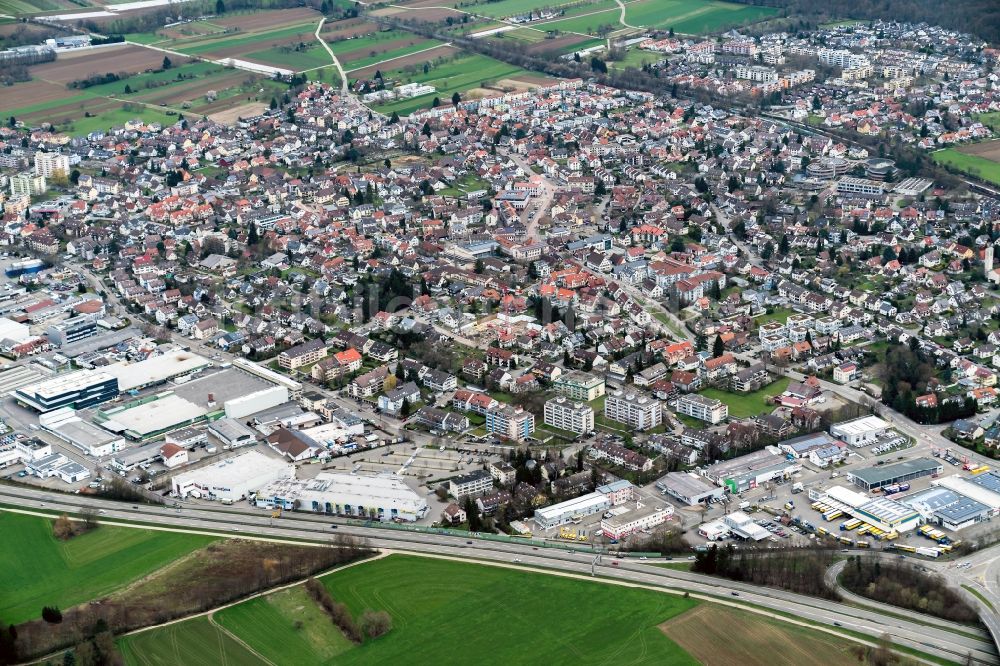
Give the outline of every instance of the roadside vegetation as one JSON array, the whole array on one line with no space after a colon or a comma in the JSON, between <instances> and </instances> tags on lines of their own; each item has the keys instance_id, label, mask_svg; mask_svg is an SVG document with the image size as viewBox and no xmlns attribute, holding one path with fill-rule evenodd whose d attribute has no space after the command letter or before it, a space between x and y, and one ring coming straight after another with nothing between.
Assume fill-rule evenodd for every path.
<instances>
[{"instance_id":1,"label":"roadside vegetation","mask_svg":"<svg viewBox=\"0 0 1000 666\"><path fill-rule=\"evenodd\" d=\"M829 588L825 582L825 572L836 560L836 550L822 548L787 550L775 550L755 549L750 547L737 549L730 544L723 547L713 545L705 551L696 553L691 572L719 576L732 580L779 588L798 593L830 599L838 599L836 591Z\"/></svg>"}]
</instances>

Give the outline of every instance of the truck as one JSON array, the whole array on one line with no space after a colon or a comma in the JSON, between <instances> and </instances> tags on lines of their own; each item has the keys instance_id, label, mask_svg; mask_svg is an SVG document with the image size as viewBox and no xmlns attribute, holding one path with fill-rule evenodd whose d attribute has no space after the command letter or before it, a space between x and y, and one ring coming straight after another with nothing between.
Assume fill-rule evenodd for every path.
<instances>
[{"instance_id":1,"label":"truck","mask_svg":"<svg viewBox=\"0 0 1000 666\"><path fill-rule=\"evenodd\" d=\"M792 486L791 492L794 494L801 493L805 490L802 482L795 482Z\"/></svg>"},{"instance_id":2,"label":"truck","mask_svg":"<svg viewBox=\"0 0 1000 666\"><path fill-rule=\"evenodd\" d=\"M739 505L739 509L741 510L745 510L749 508L750 508L751 504L749 501L741 501Z\"/></svg>"},{"instance_id":3,"label":"truck","mask_svg":"<svg viewBox=\"0 0 1000 666\"><path fill-rule=\"evenodd\" d=\"M794 503L791 499L789 501L785 503L784 508L785 510L789 510L789 511L794 509Z\"/></svg>"}]
</instances>

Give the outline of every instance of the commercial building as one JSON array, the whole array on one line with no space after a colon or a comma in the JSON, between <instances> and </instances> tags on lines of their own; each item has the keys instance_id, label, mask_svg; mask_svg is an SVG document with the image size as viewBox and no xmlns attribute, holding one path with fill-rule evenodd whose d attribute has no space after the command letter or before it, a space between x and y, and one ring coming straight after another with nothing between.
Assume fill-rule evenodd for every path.
<instances>
[{"instance_id":1,"label":"commercial building","mask_svg":"<svg viewBox=\"0 0 1000 666\"><path fill-rule=\"evenodd\" d=\"M630 512L602 519L600 526L602 532L606 538L614 540L622 540L635 533L645 530L650 530L665 523L675 513L672 506L665 506L638 508Z\"/></svg>"},{"instance_id":2,"label":"commercial building","mask_svg":"<svg viewBox=\"0 0 1000 666\"><path fill-rule=\"evenodd\" d=\"M788 460L785 454L776 447L767 445L764 449L707 467L702 472L705 477L718 484L727 487L731 493L739 493L771 481L787 479L802 468L796 460Z\"/></svg>"},{"instance_id":3,"label":"commercial building","mask_svg":"<svg viewBox=\"0 0 1000 666\"><path fill-rule=\"evenodd\" d=\"M933 482L935 486L945 488L986 505L990 510L990 517L1000 515L1000 475L995 472L989 472L977 476L966 478L955 475L944 477Z\"/></svg>"},{"instance_id":4,"label":"commercial building","mask_svg":"<svg viewBox=\"0 0 1000 666\"><path fill-rule=\"evenodd\" d=\"M180 397L172 392L164 392L147 399L130 403L105 411L99 412L98 416L100 425L107 430L121 434L134 441L142 441L162 435L172 430L203 421L207 414L206 408Z\"/></svg>"},{"instance_id":5,"label":"commercial building","mask_svg":"<svg viewBox=\"0 0 1000 666\"><path fill-rule=\"evenodd\" d=\"M854 447L859 448L875 441L889 430L890 424L877 416L867 416L836 424L830 426L830 434Z\"/></svg>"},{"instance_id":6,"label":"commercial building","mask_svg":"<svg viewBox=\"0 0 1000 666\"><path fill-rule=\"evenodd\" d=\"M79 418L74 410L69 408L65 408L42 414L38 422L45 430L82 451L86 455L100 457L113 454L127 447L128 443L120 436L107 431Z\"/></svg>"},{"instance_id":7,"label":"commercial building","mask_svg":"<svg viewBox=\"0 0 1000 666\"><path fill-rule=\"evenodd\" d=\"M14 392L14 398L18 403L43 413L64 407L79 409L102 403L119 395L119 385L116 377L104 371L88 370L80 370L56 376L36 383L23 386Z\"/></svg>"},{"instance_id":8,"label":"commercial building","mask_svg":"<svg viewBox=\"0 0 1000 666\"><path fill-rule=\"evenodd\" d=\"M726 515L722 518L722 522L734 536L745 540L754 541L760 541L770 537L770 532L759 525L757 525L751 517L742 511L735 511Z\"/></svg>"},{"instance_id":9,"label":"commercial building","mask_svg":"<svg viewBox=\"0 0 1000 666\"><path fill-rule=\"evenodd\" d=\"M605 379L580 371L572 371L561 375L554 381L553 388L556 392L573 400L581 402L589 402L605 395Z\"/></svg>"},{"instance_id":10,"label":"commercial building","mask_svg":"<svg viewBox=\"0 0 1000 666\"><path fill-rule=\"evenodd\" d=\"M47 478L56 477L67 483L74 483L89 477L90 471L80 464L60 453L55 453L41 458L25 461L25 471L39 478Z\"/></svg>"},{"instance_id":11,"label":"commercial building","mask_svg":"<svg viewBox=\"0 0 1000 666\"><path fill-rule=\"evenodd\" d=\"M881 488L891 485L909 481L917 478L939 474L943 471L943 467L939 461L931 458L922 457L891 464L871 467L852 471L847 473L846 477L849 482L867 491Z\"/></svg>"},{"instance_id":12,"label":"commercial building","mask_svg":"<svg viewBox=\"0 0 1000 666\"><path fill-rule=\"evenodd\" d=\"M611 499L603 493L593 492L558 504L537 509L534 515L534 520L540 529L550 529L573 522L579 522L584 517L598 513L603 513L612 507Z\"/></svg>"},{"instance_id":13,"label":"commercial building","mask_svg":"<svg viewBox=\"0 0 1000 666\"><path fill-rule=\"evenodd\" d=\"M703 477L691 472L670 472L655 483L657 489L688 506L692 506L722 497L726 491L724 487L710 483Z\"/></svg>"},{"instance_id":14,"label":"commercial building","mask_svg":"<svg viewBox=\"0 0 1000 666\"><path fill-rule=\"evenodd\" d=\"M125 392L155 386L171 380L179 380L213 364L210 360L197 354L181 349L174 349L134 363L120 363L107 366L102 370L117 378L119 390Z\"/></svg>"},{"instance_id":15,"label":"commercial building","mask_svg":"<svg viewBox=\"0 0 1000 666\"><path fill-rule=\"evenodd\" d=\"M544 423L553 427L581 434L594 431L594 412L592 407L584 403L571 401L564 396L558 396L547 401L544 407Z\"/></svg>"},{"instance_id":16,"label":"commercial building","mask_svg":"<svg viewBox=\"0 0 1000 666\"><path fill-rule=\"evenodd\" d=\"M288 389L283 386L271 386L243 396L239 396L226 401L224 407L226 417L230 419L239 419L283 404L289 401Z\"/></svg>"},{"instance_id":17,"label":"commercial building","mask_svg":"<svg viewBox=\"0 0 1000 666\"><path fill-rule=\"evenodd\" d=\"M90 316L79 316L52 324L47 329L45 335L51 344L60 347L97 335L98 331L97 318Z\"/></svg>"},{"instance_id":18,"label":"commercial building","mask_svg":"<svg viewBox=\"0 0 1000 666\"><path fill-rule=\"evenodd\" d=\"M952 490L938 486L902 498L901 503L917 511L928 524L935 524L953 532L989 519L992 511L989 506Z\"/></svg>"},{"instance_id":19,"label":"commercial building","mask_svg":"<svg viewBox=\"0 0 1000 666\"><path fill-rule=\"evenodd\" d=\"M675 410L680 414L686 415L713 424L719 423L728 417L728 405L719 400L709 398L696 394L687 394L678 399Z\"/></svg>"},{"instance_id":20,"label":"commercial building","mask_svg":"<svg viewBox=\"0 0 1000 666\"><path fill-rule=\"evenodd\" d=\"M860 493L843 486L834 486L824 491L809 489L808 497L812 501L817 501L876 527L885 532L897 531L902 532L916 528L922 520L920 513L900 502L882 497L873 498L863 493Z\"/></svg>"},{"instance_id":21,"label":"commercial building","mask_svg":"<svg viewBox=\"0 0 1000 666\"><path fill-rule=\"evenodd\" d=\"M15 343L20 344L32 338L28 325L0 316L0 341L9 340Z\"/></svg>"},{"instance_id":22,"label":"commercial building","mask_svg":"<svg viewBox=\"0 0 1000 666\"><path fill-rule=\"evenodd\" d=\"M308 512L359 517L388 521L415 521L425 516L428 510L427 502L399 477L392 474L369 475L322 472L313 479L305 480L290 478L277 480L259 489L254 505L264 508L280 507L287 510L295 509Z\"/></svg>"},{"instance_id":23,"label":"commercial building","mask_svg":"<svg viewBox=\"0 0 1000 666\"><path fill-rule=\"evenodd\" d=\"M605 402L605 417L611 420L624 423L636 430L648 430L654 428L662 423L662 407L659 401L646 395L630 391L616 391L607 396Z\"/></svg>"},{"instance_id":24,"label":"commercial building","mask_svg":"<svg viewBox=\"0 0 1000 666\"><path fill-rule=\"evenodd\" d=\"M13 434L9 434L0 437L0 469L9 466L43 458L52 454L51 444L37 439L31 439Z\"/></svg>"},{"instance_id":25,"label":"commercial building","mask_svg":"<svg viewBox=\"0 0 1000 666\"><path fill-rule=\"evenodd\" d=\"M477 496L493 489L493 478L489 471L483 470L476 470L468 474L452 478L449 482L449 492L456 498L460 499L470 496Z\"/></svg>"},{"instance_id":26,"label":"commercial building","mask_svg":"<svg viewBox=\"0 0 1000 666\"><path fill-rule=\"evenodd\" d=\"M201 468L178 474L172 478L172 493L180 497L192 497L231 502L238 501L280 479L290 479L294 477L294 465L255 451L248 451L239 455L222 460Z\"/></svg>"},{"instance_id":27,"label":"commercial building","mask_svg":"<svg viewBox=\"0 0 1000 666\"><path fill-rule=\"evenodd\" d=\"M627 480L621 479L597 487L596 491L605 495L611 500L613 506L618 506L635 499L635 487Z\"/></svg>"},{"instance_id":28,"label":"commercial building","mask_svg":"<svg viewBox=\"0 0 1000 666\"><path fill-rule=\"evenodd\" d=\"M257 435L255 431L237 420L228 418L223 418L212 423L208 428L208 432L225 446L229 448L235 448L248 445L257 441Z\"/></svg>"},{"instance_id":29,"label":"commercial building","mask_svg":"<svg viewBox=\"0 0 1000 666\"><path fill-rule=\"evenodd\" d=\"M508 405L503 406L488 410L486 414L485 428L487 432L497 436L517 441L521 441L531 436L535 429L534 415L520 407Z\"/></svg>"}]
</instances>

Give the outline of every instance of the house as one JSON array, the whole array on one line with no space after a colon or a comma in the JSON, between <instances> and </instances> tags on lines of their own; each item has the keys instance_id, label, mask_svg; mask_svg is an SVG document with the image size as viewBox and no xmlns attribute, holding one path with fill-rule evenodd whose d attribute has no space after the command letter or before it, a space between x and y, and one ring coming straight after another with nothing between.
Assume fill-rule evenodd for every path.
<instances>
[{"instance_id":1,"label":"house","mask_svg":"<svg viewBox=\"0 0 1000 666\"><path fill-rule=\"evenodd\" d=\"M270 434L267 438L268 445L275 451L281 455L288 458L293 462L303 461L317 456L323 449L316 441L299 431L282 427Z\"/></svg>"},{"instance_id":2,"label":"house","mask_svg":"<svg viewBox=\"0 0 1000 666\"><path fill-rule=\"evenodd\" d=\"M188 462L188 452L186 448L172 443L168 443L161 446L160 453L164 465L169 469L173 469Z\"/></svg>"},{"instance_id":3,"label":"house","mask_svg":"<svg viewBox=\"0 0 1000 666\"><path fill-rule=\"evenodd\" d=\"M442 511L441 517L443 522L451 525L455 525L463 523L467 520L467 515L464 509L462 509L457 503L449 503Z\"/></svg>"},{"instance_id":4,"label":"house","mask_svg":"<svg viewBox=\"0 0 1000 666\"><path fill-rule=\"evenodd\" d=\"M379 396L377 404L379 410L385 413L396 415L400 414L403 409L404 404L413 404L419 401L421 397L420 391L417 385L413 382L406 382L406 383L390 391L384 395Z\"/></svg>"},{"instance_id":5,"label":"house","mask_svg":"<svg viewBox=\"0 0 1000 666\"><path fill-rule=\"evenodd\" d=\"M842 384L846 384L860 377L860 370L856 363L850 362L846 362L836 366L833 370L833 380L838 383Z\"/></svg>"}]
</instances>

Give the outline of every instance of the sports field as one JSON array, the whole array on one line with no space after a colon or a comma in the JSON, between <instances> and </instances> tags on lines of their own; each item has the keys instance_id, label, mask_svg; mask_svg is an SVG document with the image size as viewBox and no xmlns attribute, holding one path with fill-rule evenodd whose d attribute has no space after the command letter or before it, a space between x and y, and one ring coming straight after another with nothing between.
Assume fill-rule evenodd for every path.
<instances>
[{"instance_id":1,"label":"sports field","mask_svg":"<svg viewBox=\"0 0 1000 666\"><path fill-rule=\"evenodd\" d=\"M142 632L121 638L117 643L126 663L132 666L267 666L267 662L247 649L206 617L198 618L176 623L154 630Z\"/></svg>"},{"instance_id":2,"label":"sports field","mask_svg":"<svg viewBox=\"0 0 1000 666\"><path fill-rule=\"evenodd\" d=\"M859 662L853 651L853 642L816 630L797 626L739 610L713 604L703 604L662 624L662 631L702 664L740 664L744 666L856 666Z\"/></svg>"},{"instance_id":3,"label":"sports field","mask_svg":"<svg viewBox=\"0 0 1000 666\"><path fill-rule=\"evenodd\" d=\"M950 148L934 152L931 157L935 162L990 183L1000 186L1000 139L957 149Z\"/></svg>"},{"instance_id":4,"label":"sports field","mask_svg":"<svg viewBox=\"0 0 1000 666\"><path fill-rule=\"evenodd\" d=\"M743 418L758 415L763 412L769 412L773 410L773 405L768 405L766 401L770 397L783 393L790 383L789 378L783 377L756 391L745 394L733 393L713 388L706 389L699 392L706 397L719 400L728 405L730 417Z\"/></svg>"},{"instance_id":5,"label":"sports field","mask_svg":"<svg viewBox=\"0 0 1000 666\"><path fill-rule=\"evenodd\" d=\"M0 559L4 564L0 571L0 623L19 622L38 617L44 605L56 605L63 608L104 596L158 569L180 557L211 542L214 538L158 531L104 526L64 542L52 536L52 521L44 518L4 512L0 516Z\"/></svg>"},{"instance_id":6,"label":"sports field","mask_svg":"<svg viewBox=\"0 0 1000 666\"><path fill-rule=\"evenodd\" d=\"M354 647L332 623L329 618L308 595L302 585L245 602L214 614L214 621L241 638L257 652L278 666L297 666L301 664L318 664L333 663L337 656Z\"/></svg>"}]
</instances>

